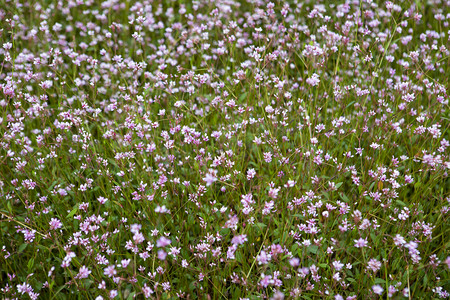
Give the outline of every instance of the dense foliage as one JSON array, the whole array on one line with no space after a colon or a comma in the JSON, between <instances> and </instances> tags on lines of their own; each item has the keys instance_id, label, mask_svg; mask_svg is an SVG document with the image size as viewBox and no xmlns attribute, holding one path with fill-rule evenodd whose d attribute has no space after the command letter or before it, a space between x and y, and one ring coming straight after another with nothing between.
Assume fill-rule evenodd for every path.
<instances>
[{"instance_id":1,"label":"dense foliage","mask_svg":"<svg viewBox=\"0 0 450 300\"><path fill-rule=\"evenodd\" d=\"M273 2L262 0L179 1L7 0L0 1L0 294L6 299L193 299L328 298L332 299L423 298L448 298L450 289L449 217L450 209L450 111L449 107L450 3L445 0L383 2L370 0Z\"/></svg>"}]
</instances>

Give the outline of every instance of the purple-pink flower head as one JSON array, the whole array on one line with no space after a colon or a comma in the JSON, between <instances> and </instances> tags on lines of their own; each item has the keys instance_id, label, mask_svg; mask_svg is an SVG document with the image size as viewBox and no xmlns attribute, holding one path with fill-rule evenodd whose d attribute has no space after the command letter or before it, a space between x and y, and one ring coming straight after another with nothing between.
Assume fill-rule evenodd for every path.
<instances>
[{"instance_id":1,"label":"purple-pink flower head","mask_svg":"<svg viewBox=\"0 0 450 300\"><path fill-rule=\"evenodd\" d=\"M157 240L156 245L159 249L160 248L168 246L171 242L171 240L163 236Z\"/></svg>"},{"instance_id":2,"label":"purple-pink flower head","mask_svg":"<svg viewBox=\"0 0 450 300\"><path fill-rule=\"evenodd\" d=\"M232 244L235 245L240 245L244 244L247 240L247 235L243 234L244 235L240 235L233 237L233 239L231 241Z\"/></svg>"}]
</instances>

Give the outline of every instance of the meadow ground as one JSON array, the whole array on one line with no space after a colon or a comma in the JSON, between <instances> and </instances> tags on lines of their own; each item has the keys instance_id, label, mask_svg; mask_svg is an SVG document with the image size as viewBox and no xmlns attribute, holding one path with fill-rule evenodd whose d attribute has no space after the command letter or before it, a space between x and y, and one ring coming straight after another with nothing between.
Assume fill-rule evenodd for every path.
<instances>
[{"instance_id":1,"label":"meadow ground","mask_svg":"<svg viewBox=\"0 0 450 300\"><path fill-rule=\"evenodd\" d=\"M429 299L450 297L450 180L449 85L450 67L450 4L449 0L397 1L348 0L344 1L182 0L1 0L0 5L0 295L2 299L290 299Z\"/></svg>"}]
</instances>

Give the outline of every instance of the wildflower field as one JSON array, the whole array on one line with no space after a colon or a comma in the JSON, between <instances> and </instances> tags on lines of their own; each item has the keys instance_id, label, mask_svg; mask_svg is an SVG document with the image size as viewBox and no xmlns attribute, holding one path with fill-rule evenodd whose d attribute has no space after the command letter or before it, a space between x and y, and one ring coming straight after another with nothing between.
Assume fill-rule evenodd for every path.
<instances>
[{"instance_id":1,"label":"wildflower field","mask_svg":"<svg viewBox=\"0 0 450 300\"><path fill-rule=\"evenodd\" d=\"M349 0L326 1L228 0L0 0L0 299L429 299L450 298L450 105L450 0L401 1Z\"/></svg>"}]
</instances>

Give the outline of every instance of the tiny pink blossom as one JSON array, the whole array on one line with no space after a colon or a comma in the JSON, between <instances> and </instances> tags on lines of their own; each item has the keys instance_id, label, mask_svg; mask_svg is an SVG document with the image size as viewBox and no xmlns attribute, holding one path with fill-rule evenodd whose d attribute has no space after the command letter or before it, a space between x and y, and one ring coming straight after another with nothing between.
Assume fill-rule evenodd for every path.
<instances>
[{"instance_id":1,"label":"tiny pink blossom","mask_svg":"<svg viewBox=\"0 0 450 300\"><path fill-rule=\"evenodd\" d=\"M62 227L62 224L60 220L56 218L51 218L51 221L49 223L51 231L52 230L56 230Z\"/></svg>"},{"instance_id":2,"label":"tiny pink blossom","mask_svg":"<svg viewBox=\"0 0 450 300\"><path fill-rule=\"evenodd\" d=\"M368 242L366 237L366 239L359 238L358 240L354 240L355 244L354 247L359 248L363 248L368 246Z\"/></svg>"}]
</instances>

